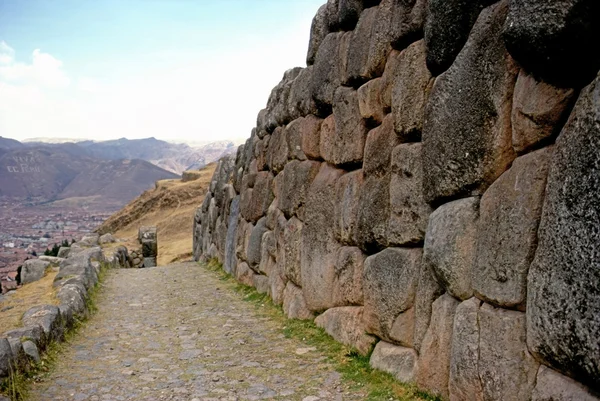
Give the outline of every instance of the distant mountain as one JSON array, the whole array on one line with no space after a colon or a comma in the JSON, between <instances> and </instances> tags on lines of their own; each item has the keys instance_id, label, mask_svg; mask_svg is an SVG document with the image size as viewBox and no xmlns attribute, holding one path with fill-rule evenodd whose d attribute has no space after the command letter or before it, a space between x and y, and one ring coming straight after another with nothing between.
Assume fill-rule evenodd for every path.
<instances>
[{"instance_id":1,"label":"distant mountain","mask_svg":"<svg viewBox=\"0 0 600 401\"><path fill-rule=\"evenodd\" d=\"M197 170L227 154L235 152L237 148L232 141L222 141L214 142L198 147L191 147L187 144L177 143L172 143L152 138L130 140L123 138L117 140L101 141L81 141L74 143L68 143L63 140L57 143L39 142L26 142L27 146L44 146L62 150L75 155L92 157L105 160L138 159L147 161L166 170L179 174L184 171L192 169Z\"/></svg>"},{"instance_id":2,"label":"distant mountain","mask_svg":"<svg viewBox=\"0 0 600 401\"><path fill-rule=\"evenodd\" d=\"M70 144L67 146L47 146L4 151L0 155L0 196L15 198L33 198L39 202L84 197L97 197L97 203L107 202L113 205L122 206L154 185L155 181L178 177L173 173L142 160L102 160L89 156L76 145Z\"/></svg>"},{"instance_id":3,"label":"distant mountain","mask_svg":"<svg viewBox=\"0 0 600 401\"><path fill-rule=\"evenodd\" d=\"M101 162L78 174L62 192L59 196L60 199L79 197L87 197L102 194L103 198L114 200L131 200L150 188L157 180L179 178L179 175L169 172L143 160L111 160Z\"/></svg>"},{"instance_id":4,"label":"distant mountain","mask_svg":"<svg viewBox=\"0 0 600 401\"><path fill-rule=\"evenodd\" d=\"M2 149L9 150L23 148L27 146L16 140L8 138L3 138L5 137L0 136L0 149Z\"/></svg>"}]
</instances>

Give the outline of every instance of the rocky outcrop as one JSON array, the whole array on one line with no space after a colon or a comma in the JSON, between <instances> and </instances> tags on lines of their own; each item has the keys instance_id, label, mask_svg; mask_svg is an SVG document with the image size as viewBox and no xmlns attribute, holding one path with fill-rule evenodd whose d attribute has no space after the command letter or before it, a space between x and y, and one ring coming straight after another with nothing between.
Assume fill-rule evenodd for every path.
<instances>
[{"instance_id":1,"label":"rocky outcrop","mask_svg":"<svg viewBox=\"0 0 600 401\"><path fill-rule=\"evenodd\" d=\"M312 25L307 68L287 71L257 119L257 126L235 157L222 160L206 198L194 217L194 257L198 260L218 259L238 279L269 294L290 318L315 319L332 337L365 353L377 339L370 364L449 400L596 399L600 381L600 313L598 253L600 216L599 157L600 96L598 78L587 87L598 69L596 52L581 49L596 36L597 6L586 0L377 1L329 0L318 12Z\"/></svg>"}]
</instances>

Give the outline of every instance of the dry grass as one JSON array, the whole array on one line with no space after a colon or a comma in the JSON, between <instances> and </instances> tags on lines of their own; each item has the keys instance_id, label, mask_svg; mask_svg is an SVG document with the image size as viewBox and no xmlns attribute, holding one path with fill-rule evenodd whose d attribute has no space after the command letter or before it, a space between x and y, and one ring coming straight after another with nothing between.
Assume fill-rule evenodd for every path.
<instances>
[{"instance_id":1,"label":"dry grass","mask_svg":"<svg viewBox=\"0 0 600 401\"><path fill-rule=\"evenodd\" d=\"M192 252L192 226L194 213L203 200L216 167L216 163L212 163L199 171L200 178L194 181L186 182L179 180L162 180L157 182L155 189L146 192L126 206L106 221L98 230L100 233L111 232L118 238L125 239L125 243L116 244L126 246L130 249L140 249L137 239L138 229L142 226L156 226L158 230L158 264L163 265L179 260L190 259Z\"/></svg>"},{"instance_id":2,"label":"dry grass","mask_svg":"<svg viewBox=\"0 0 600 401\"><path fill-rule=\"evenodd\" d=\"M17 328L22 327L21 320L22 316L29 308L39 305L58 305L59 303L53 287L53 283L57 273L51 271L46 274L44 278L36 282L24 285L0 303L0 310L4 310L0 315L0 333Z\"/></svg>"}]
</instances>

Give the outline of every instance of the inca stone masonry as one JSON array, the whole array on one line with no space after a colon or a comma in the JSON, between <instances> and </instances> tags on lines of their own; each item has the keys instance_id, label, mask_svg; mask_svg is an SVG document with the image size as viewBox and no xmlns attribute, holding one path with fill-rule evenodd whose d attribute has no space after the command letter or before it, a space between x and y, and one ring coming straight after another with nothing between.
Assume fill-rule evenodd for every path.
<instances>
[{"instance_id":1,"label":"inca stone masonry","mask_svg":"<svg viewBox=\"0 0 600 401\"><path fill-rule=\"evenodd\" d=\"M600 76L600 51L591 47L600 42L600 4L595 0L331 0L319 9L313 21L306 68L289 69L271 94L266 108L258 113L257 126L235 157L221 160L206 197L194 220L194 254L197 259L219 258L227 272L272 297L291 318L316 319L333 337L366 353L375 345L370 364L449 400L598 400L600 389Z\"/></svg>"}]
</instances>

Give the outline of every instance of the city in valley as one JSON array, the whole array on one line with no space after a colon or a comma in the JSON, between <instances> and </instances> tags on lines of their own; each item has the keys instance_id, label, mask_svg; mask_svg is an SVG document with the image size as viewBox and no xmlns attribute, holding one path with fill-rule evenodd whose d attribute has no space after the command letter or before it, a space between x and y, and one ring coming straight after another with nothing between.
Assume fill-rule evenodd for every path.
<instances>
[{"instance_id":1,"label":"city in valley","mask_svg":"<svg viewBox=\"0 0 600 401\"><path fill-rule=\"evenodd\" d=\"M70 206L62 207L54 205L53 206L37 205L32 201L18 200L0 197L0 280L3 292L16 288L16 277L18 268L26 259L39 255L43 255L46 249L50 249L56 244L60 245L64 240L71 242L92 231L112 214L114 210L101 210Z\"/></svg>"}]
</instances>

